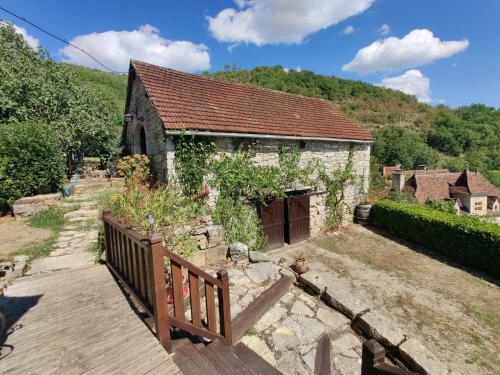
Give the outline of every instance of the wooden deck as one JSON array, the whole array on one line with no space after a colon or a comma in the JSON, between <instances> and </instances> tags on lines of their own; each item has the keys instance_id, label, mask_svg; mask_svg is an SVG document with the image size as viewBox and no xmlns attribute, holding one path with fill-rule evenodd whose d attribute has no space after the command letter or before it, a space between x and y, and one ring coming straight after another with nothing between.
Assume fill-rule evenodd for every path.
<instances>
[{"instance_id":1,"label":"wooden deck","mask_svg":"<svg viewBox=\"0 0 500 375\"><path fill-rule=\"evenodd\" d=\"M54 272L43 275L18 279L6 291L4 312L7 317L9 326L9 335L1 339L2 349L0 364L0 374L7 374L167 374L172 375L181 373L171 358L145 324L137 317L117 284L105 266L96 265L76 270Z\"/></svg>"}]
</instances>

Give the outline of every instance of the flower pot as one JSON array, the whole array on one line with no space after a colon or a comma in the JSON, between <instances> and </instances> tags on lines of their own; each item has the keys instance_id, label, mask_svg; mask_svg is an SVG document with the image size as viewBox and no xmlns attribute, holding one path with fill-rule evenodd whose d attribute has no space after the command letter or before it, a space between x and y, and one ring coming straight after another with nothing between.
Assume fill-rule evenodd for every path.
<instances>
[{"instance_id":1,"label":"flower pot","mask_svg":"<svg viewBox=\"0 0 500 375\"><path fill-rule=\"evenodd\" d=\"M305 261L302 261L296 260L294 264L294 268L295 272L299 274L299 275L304 273L308 271L309 270L307 265Z\"/></svg>"},{"instance_id":2,"label":"flower pot","mask_svg":"<svg viewBox=\"0 0 500 375\"><path fill-rule=\"evenodd\" d=\"M370 220L370 214L372 206L371 204L360 204L356 206L355 211L355 222L362 225L367 224L369 224Z\"/></svg>"}]
</instances>

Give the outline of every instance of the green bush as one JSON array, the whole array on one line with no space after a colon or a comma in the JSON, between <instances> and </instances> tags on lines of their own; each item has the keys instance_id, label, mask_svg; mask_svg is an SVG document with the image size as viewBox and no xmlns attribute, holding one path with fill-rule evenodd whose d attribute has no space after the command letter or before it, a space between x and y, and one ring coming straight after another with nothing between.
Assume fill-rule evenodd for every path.
<instances>
[{"instance_id":1,"label":"green bush","mask_svg":"<svg viewBox=\"0 0 500 375\"><path fill-rule=\"evenodd\" d=\"M383 227L392 233L407 240L422 244L431 250L444 254L466 265L482 269L496 277L500 276L500 226L482 221L478 217L460 216L431 209L421 205L413 204L403 204L388 200L382 200L372 207L373 221L375 225Z\"/></svg>"},{"instance_id":2,"label":"green bush","mask_svg":"<svg viewBox=\"0 0 500 375\"><path fill-rule=\"evenodd\" d=\"M24 196L55 192L60 189L65 173L65 160L59 142L45 123L28 122L21 123L0 124L0 208L12 205L18 199Z\"/></svg>"},{"instance_id":3,"label":"green bush","mask_svg":"<svg viewBox=\"0 0 500 375\"><path fill-rule=\"evenodd\" d=\"M260 220L255 210L250 206L239 201L235 201L229 198L219 197L217 201L213 216L214 222L223 226L225 230L225 241L229 243L236 242L241 242L246 244L251 250L258 251L262 250L265 244L265 239Z\"/></svg>"}]
</instances>

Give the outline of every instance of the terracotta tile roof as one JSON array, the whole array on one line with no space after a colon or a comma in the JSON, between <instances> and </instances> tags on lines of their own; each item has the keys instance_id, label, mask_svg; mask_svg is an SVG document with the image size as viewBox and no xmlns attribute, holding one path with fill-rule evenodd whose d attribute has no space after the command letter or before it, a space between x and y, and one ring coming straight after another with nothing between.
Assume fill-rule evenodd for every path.
<instances>
[{"instance_id":1,"label":"terracotta tile roof","mask_svg":"<svg viewBox=\"0 0 500 375\"><path fill-rule=\"evenodd\" d=\"M221 81L156 66L133 60L130 65L143 83L149 96L167 129L171 130L188 129L192 130L277 135L335 138L371 141L372 136L339 112L328 102L320 99L310 98L252 86Z\"/></svg>"},{"instance_id":2,"label":"terracotta tile roof","mask_svg":"<svg viewBox=\"0 0 500 375\"><path fill-rule=\"evenodd\" d=\"M480 173L467 171L456 173L445 172L441 170L432 170L427 172L418 171L406 181L403 191L407 193L415 196L418 202L423 203L430 197L438 199L450 198L456 194L483 194L489 196L495 196L500 198L500 190L483 177Z\"/></svg>"},{"instance_id":3,"label":"terracotta tile roof","mask_svg":"<svg viewBox=\"0 0 500 375\"><path fill-rule=\"evenodd\" d=\"M450 193L450 186L454 186L461 174L462 173L446 173L441 172L437 173L417 173L410 178L406 183L403 191L410 194L414 195L419 203L425 203L428 198L442 199L451 198Z\"/></svg>"},{"instance_id":4,"label":"terracotta tile roof","mask_svg":"<svg viewBox=\"0 0 500 375\"><path fill-rule=\"evenodd\" d=\"M500 198L500 190L492 184L478 172L472 172L468 170L462 173L465 174L467 186L470 193L475 194L484 194L488 196L495 196Z\"/></svg>"}]
</instances>

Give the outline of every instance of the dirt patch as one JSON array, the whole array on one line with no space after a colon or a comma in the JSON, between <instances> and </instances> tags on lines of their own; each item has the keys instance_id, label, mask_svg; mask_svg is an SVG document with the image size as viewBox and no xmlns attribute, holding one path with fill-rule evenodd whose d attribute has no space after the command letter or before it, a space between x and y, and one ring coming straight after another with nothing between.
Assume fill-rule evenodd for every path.
<instances>
[{"instance_id":1,"label":"dirt patch","mask_svg":"<svg viewBox=\"0 0 500 375\"><path fill-rule=\"evenodd\" d=\"M356 291L356 298L369 300L381 312L421 342L453 371L463 374L500 374L500 359L497 351L500 346L500 291L498 280L491 280L484 275L460 268L457 264L427 250L396 239L388 235L356 225L353 225L340 233L324 236L292 249L286 251L290 256L292 251L307 251L310 255L311 261L319 261L347 279Z\"/></svg>"},{"instance_id":2,"label":"dirt patch","mask_svg":"<svg viewBox=\"0 0 500 375\"><path fill-rule=\"evenodd\" d=\"M47 229L33 228L29 226L22 220L17 221L13 218L9 217L4 217L0 219L0 258L8 258L8 254L18 249L29 247L46 241L51 235L51 231Z\"/></svg>"}]
</instances>

